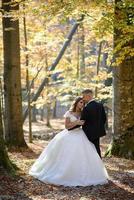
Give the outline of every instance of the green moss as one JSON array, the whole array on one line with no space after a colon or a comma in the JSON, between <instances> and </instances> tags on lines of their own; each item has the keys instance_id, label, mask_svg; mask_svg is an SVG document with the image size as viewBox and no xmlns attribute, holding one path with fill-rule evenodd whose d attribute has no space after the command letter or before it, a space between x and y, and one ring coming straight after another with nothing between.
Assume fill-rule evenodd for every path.
<instances>
[{"instance_id":1,"label":"green moss","mask_svg":"<svg viewBox=\"0 0 134 200\"><path fill-rule=\"evenodd\" d=\"M118 139L113 138L113 140L111 144L109 146L105 154L105 156L109 156L113 155L126 158L129 159L134 159L134 127L133 127L129 129L128 129L125 134L121 135L120 136Z\"/></svg>"},{"instance_id":2,"label":"green moss","mask_svg":"<svg viewBox=\"0 0 134 200\"><path fill-rule=\"evenodd\" d=\"M0 165L5 169L11 174L15 174L15 170L16 168L14 164L10 161L6 151L4 150L0 152Z\"/></svg>"}]
</instances>

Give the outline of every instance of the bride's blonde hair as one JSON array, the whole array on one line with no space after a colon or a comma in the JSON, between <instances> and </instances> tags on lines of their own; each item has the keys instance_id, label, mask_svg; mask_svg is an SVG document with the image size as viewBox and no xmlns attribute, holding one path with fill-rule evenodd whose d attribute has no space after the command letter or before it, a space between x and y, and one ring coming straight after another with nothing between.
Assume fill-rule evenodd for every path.
<instances>
[{"instance_id":1,"label":"bride's blonde hair","mask_svg":"<svg viewBox=\"0 0 134 200\"><path fill-rule=\"evenodd\" d=\"M76 109L77 105L79 102L80 101L83 99L81 96L80 96L76 97L76 98L73 103L69 110L69 111L74 112L76 112Z\"/></svg>"}]
</instances>

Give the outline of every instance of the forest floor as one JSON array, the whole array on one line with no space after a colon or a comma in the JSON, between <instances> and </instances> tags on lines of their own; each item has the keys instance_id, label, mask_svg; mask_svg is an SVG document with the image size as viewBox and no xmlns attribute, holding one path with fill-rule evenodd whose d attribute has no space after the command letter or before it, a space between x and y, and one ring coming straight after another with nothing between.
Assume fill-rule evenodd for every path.
<instances>
[{"instance_id":1,"label":"forest floor","mask_svg":"<svg viewBox=\"0 0 134 200\"><path fill-rule=\"evenodd\" d=\"M39 181L28 175L28 170L32 164L42 151L49 141L48 139L54 136L56 132L61 131L64 127L63 119L56 119L51 122L53 128L47 128L44 122L39 121L33 124L33 131L34 139L32 144L28 143L29 149L25 150L25 148L18 152L12 151L9 152L10 159L16 164L19 169L16 176L12 176L10 175L2 169L0 169L0 200L134 200L134 162L131 160L124 159L116 157L104 158L103 156L103 161L108 171L110 178L109 183L105 185L92 186L84 187L70 187L56 186L43 183ZM101 147L103 155L109 143L110 143L111 135L109 132L106 137L101 140ZM28 137L28 123L26 122L24 126L26 141Z\"/></svg>"}]
</instances>

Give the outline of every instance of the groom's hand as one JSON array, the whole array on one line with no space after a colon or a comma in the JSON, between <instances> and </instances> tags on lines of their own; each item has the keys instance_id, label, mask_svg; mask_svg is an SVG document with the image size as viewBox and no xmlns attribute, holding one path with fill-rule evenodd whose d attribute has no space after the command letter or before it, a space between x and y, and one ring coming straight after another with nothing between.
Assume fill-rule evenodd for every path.
<instances>
[{"instance_id":1,"label":"groom's hand","mask_svg":"<svg viewBox=\"0 0 134 200\"><path fill-rule=\"evenodd\" d=\"M77 125L67 130L72 130L78 128L83 125L84 125L85 121L83 120L78 120L76 121Z\"/></svg>"},{"instance_id":2,"label":"groom's hand","mask_svg":"<svg viewBox=\"0 0 134 200\"><path fill-rule=\"evenodd\" d=\"M85 121L83 120L78 120L77 125L84 125Z\"/></svg>"},{"instance_id":3,"label":"groom's hand","mask_svg":"<svg viewBox=\"0 0 134 200\"><path fill-rule=\"evenodd\" d=\"M68 129L68 131L73 130L80 127L82 125L77 125L72 128Z\"/></svg>"}]
</instances>

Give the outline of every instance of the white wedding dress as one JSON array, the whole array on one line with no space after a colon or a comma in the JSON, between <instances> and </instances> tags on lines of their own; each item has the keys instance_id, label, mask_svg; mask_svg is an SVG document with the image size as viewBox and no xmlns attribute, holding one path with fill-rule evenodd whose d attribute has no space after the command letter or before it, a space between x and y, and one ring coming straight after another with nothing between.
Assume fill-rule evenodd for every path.
<instances>
[{"instance_id":1,"label":"white wedding dress","mask_svg":"<svg viewBox=\"0 0 134 200\"><path fill-rule=\"evenodd\" d=\"M46 147L30 169L29 174L43 182L57 185L72 186L87 186L91 185L104 184L108 182L107 180L108 176L107 172L104 166L102 161L96 151L95 147L87 138L85 134L81 128L79 128L69 131L66 129L57 134L50 142L47 147ZM67 111L64 117L69 117L72 122L77 118L68 111Z\"/></svg>"}]
</instances>

